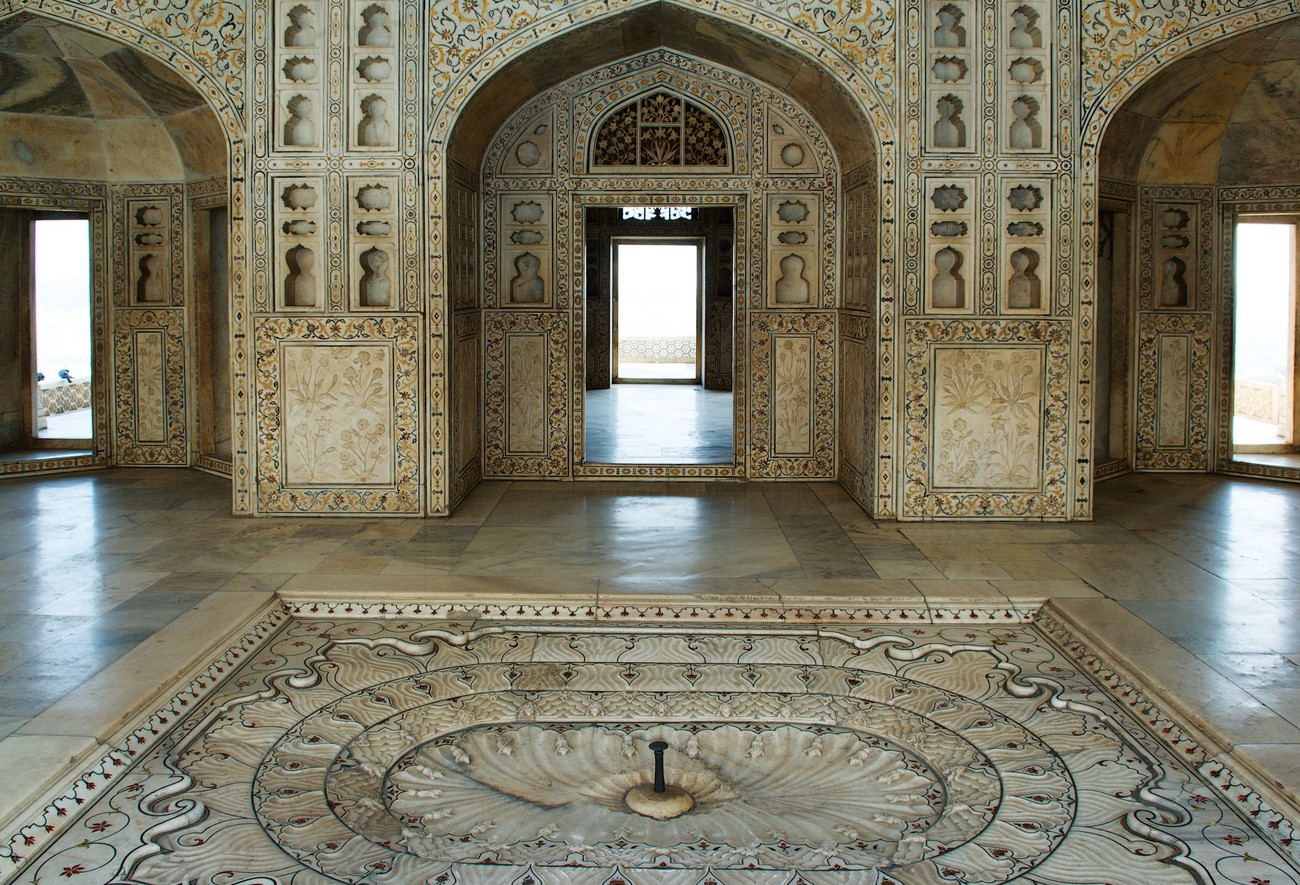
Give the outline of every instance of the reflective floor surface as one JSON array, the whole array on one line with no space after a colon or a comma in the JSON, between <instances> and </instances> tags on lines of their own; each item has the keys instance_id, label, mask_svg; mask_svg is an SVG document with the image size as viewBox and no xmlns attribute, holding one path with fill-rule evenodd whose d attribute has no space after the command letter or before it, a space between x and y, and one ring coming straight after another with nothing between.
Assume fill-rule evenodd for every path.
<instances>
[{"instance_id":1,"label":"reflective floor surface","mask_svg":"<svg viewBox=\"0 0 1300 885\"><path fill-rule=\"evenodd\" d=\"M931 621L943 609L1027 614L1050 598L1080 633L1108 646L1123 666L1165 694L1174 710L1293 803L1300 776L1300 487L1210 476L1150 475L1115 478L1098 486L1096 522L1065 524L905 524L872 522L836 484L484 483L449 520L231 518L226 480L191 471L150 468L0 482L0 788L0 817L12 819L69 764L97 758L174 688L175 677L230 646L229 630L263 615L278 591L287 600L320 595L528 602L536 612L551 602L680 610L710 606L788 614L875 608Z\"/></svg>"},{"instance_id":2,"label":"reflective floor surface","mask_svg":"<svg viewBox=\"0 0 1300 885\"><path fill-rule=\"evenodd\" d=\"M587 463L612 464L729 464L733 462L733 398L731 392L707 390L697 384L614 384L610 389L586 391L584 457Z\"/></svg>"}]
</instances>

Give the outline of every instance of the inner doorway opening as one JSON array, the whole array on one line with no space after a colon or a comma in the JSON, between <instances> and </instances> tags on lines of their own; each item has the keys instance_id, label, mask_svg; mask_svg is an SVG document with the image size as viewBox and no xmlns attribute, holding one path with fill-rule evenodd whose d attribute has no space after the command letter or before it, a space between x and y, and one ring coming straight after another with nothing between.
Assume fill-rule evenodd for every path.
<instances>
[{"instance_id":1,"label":"inner doorway opening","mask_svg":"<svg viewBox=\"0 0 1300 885\"><path fill-rule=\"evenodd\" d=\"M584 407L583 462L594 465L730 465L735 462L732 378L733 297L731 208L646 207L590 208L587 212L586 337L587 380Z\"/></svg>"},{"instance_id":2,"label":"inner doorway opening","mask_svg":"<svg viewBox=\"0 0 1300 885\"><path fill-rule=\"evenodd\" d=\"M1236 225L1233 414L1232 441L1234 459L1265 464L1300 466L1297 444L1296 405L1297 280L1296 275L1297 230L1300 215L1242 216Z\"/></svg>"},{"instance_id":3,"label":"inner doorway opening","mask_svg":"<svg viewBox=\"0 0 1300 885\"><path fill-rule=\"evenodd\" d=\"M613 338L614 383L701 383L700 354L701 332L700 312L702 243L695 240L643 239L631 240L618 239L613 244L614 289Z\"/></svg>"}]
</instances>

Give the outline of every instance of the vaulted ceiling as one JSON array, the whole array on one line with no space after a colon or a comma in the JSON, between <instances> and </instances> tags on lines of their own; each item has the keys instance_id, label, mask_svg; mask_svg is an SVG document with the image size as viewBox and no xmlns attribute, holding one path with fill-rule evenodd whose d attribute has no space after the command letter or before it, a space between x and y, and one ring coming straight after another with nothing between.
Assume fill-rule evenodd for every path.
<instances>
[{"instance_id":1,"label":"vaulted ceiling","mask_svg":"<svg viewBox=\"0 0 1300 885\"><path fill-rule=\"evenodd\" d=\"M219 124L201 96L169 68L127 45L74 27L34 17L8 21L0 32L0 175L108 181L176 181L220 174L225 171L225 143Z\"/></svg>"},{"instance_id":2,"label":"vaulted ceiling","mask_svg":"<svg viewBox=\"0 0 1300 885\"><path fill-rule=\"evenodd\" d=\"M1186 56L1162 70L1125 103L1108 128L1102 147L1102 177L1111 179L1158 184L1248 185L1300 183L1300 165L1296 161L1296 146L1300 144L1300 20L1293 19L1273 26L1237 36Z\"/></svg>"}]
</instances>

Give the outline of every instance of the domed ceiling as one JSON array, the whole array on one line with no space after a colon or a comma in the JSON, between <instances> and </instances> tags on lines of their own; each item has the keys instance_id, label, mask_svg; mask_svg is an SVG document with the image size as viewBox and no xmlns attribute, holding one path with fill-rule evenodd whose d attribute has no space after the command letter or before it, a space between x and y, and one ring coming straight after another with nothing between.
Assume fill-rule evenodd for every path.
<instances>
[{"instance_id":1,"label":"domed ceiling","mask_svg":"<svg viewBox=\"0 0 1300 885\"><path fill-rule=\"evenodd\" d=\"M225 144L218 122L201 97L175 73L136 50L106 38L62 24L27 17L0 30L0 175L108 181L176 181L222 174L225 170Z\"/></svg>"},{"instance_id":2,"label":"domed ceiling","mask_svg":"<svg viewBox=\"0 0 1300 885\"><path fill-rule=\"evenodd\" d=\"M1157 184L1250 185L1300 182L1294 147L1300 140L1300 21L1294 20L1236 37L1189 55L1162 71L1126 102L1108 128L1102 147L1102 177L1110 179Z\"/></svg>"}]
</instances>

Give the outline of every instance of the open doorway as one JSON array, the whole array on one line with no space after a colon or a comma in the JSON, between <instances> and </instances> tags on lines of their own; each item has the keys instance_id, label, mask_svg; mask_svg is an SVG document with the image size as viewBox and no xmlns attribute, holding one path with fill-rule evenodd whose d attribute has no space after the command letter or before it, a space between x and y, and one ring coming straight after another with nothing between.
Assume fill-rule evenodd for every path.
<instances>
[{"instance_id":1,"label":"open doorway","mask_svg":"<svg viewBox=\"0 0 1300 885\"><path fill-rule=\"evenodd\" d=\"M731 208L621 207L588 210L587 349L588 368L584 417L584 461L589 464L730 464L734 462L731 345L732 341Z\"/></svg>"},{"instance_id":2,"label":"open doorway","mask_svg":"<svg viewBox=\"0 0 1300 885\"><path fill-rule=\"evenodd\" d=\"M613 245L614 288L613 293L614 383L700 383L702 241L663 239L616 239Z\"/></svg>"},{"instance_id":3,"label":"open doorway","mask_svg":"<svg viewBox=\"0 0 1300 885\"><path fill-rule=\"evenodd\" d=\"M1296 258L1298 216L1290 215L1240 216L1236 225L1234 346L1232 443L1234 460L1300 467L1296 430L1296 371L1297 301Z\"/></svg>"}]
</instances>

